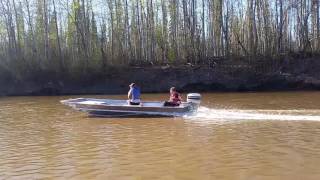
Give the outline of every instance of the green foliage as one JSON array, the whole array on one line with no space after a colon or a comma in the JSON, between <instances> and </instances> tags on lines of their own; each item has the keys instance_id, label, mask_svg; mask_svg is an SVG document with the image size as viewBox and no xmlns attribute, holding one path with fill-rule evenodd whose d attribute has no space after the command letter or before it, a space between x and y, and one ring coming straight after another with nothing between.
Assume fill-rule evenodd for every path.
<instances>
[{"instance_id":1,"label":"green foliage","mask_svg":"<svg viewBox=\"0 0 320 180\"><path fill-rule=\"evenodd\" d=\"M91 30L90 28L91 35L91 39L92 47L94 52L97 51L98 45L98 33L97 26L94 13L92 13L91 22Z\"/></svg>"},{"instance_id":2,"label":"green foliage","mask_svg":"<svg viewBox=\"0 0 320 180\"><path fill-rule=\"evenodd\" d=\"M161 45L159 46L163 48L164 44L164 38L162 32L162 27L158 27L160 26L156 27L155 32L156 30L156 36L157 44Z\"/></svg>"},{"instance_id":3,"label":"green foliage","mask_svg":"<svg viewBox=\"0 0 320 180\"><path fill-rule=\"evenodd\" d=\"M169 49L168 58L169 62L171 63L175 61L176 57L175 51L171 48Z\"/></svg>"},{"instance_id":4,"label":"green foliage","mask_svg":"<svg viewBox=\"0 0 320 180\"><path fill-rule=\"evenodd\" d=\"M68 47L72 48L71 47L76 43L75 40L76 42L75 36L76 38L76 27L75 22L76 24L76 18L79 13L80 9L80 5L79 2L75 1L73 1L71 5L71 12L72 13L68 14L67 28L66 37Z\"/></svg>"},{"instance_id":5,"label":"green foliage","mask_svg":"<svg viewBox=\"0 0 320 180\"><path fill-rule=\"evenodd\" d=\"M36 40L39 45L38 47L41 49L43 49L44 43L44 39L45 39L44 35L45 31L44 12L44 8L43 10L44 5L44 1L42 0L37 0L36 3L36 9L37 7L36 15L36 19L35 32Z\"/></svg>"},{"instance_id":6,"label":"green foliage","mask_svg":"<svg viewBox=\"0 0 320 180\"><path fill-rule=\"evenodd\" d=\"M5 25L3 21L0 21L0 36L1 40L0 38L1 42L4 38L5 39L7 32ZM2 41L1 43L3 43Z\"/></svg>"},{"instance_id":7,"label":"green foliage","mask_svg":"<svg viewBox=\"0 0 320 180\"><path fill-rule=\"evenodd\" d=\"M52 50L57 50L58 48L57 42L58 36L57 38L57 33L55 33L59 30L56 27L56 15L54 14L51 18L49 25L49 39L50 45Z\"/></svg>"},{"instance_id":8,"label":"green foliage","mask_svg":"<svg viewBox=\"0 0 320 180\"><path fill-rule=\"evenodd\" d=\"M20 48L24 48L24 44L25 44L24 40L25 34L25 29L24 14L22 6L22 3L20 2L18 7L17 10L17 20L16 24L17 28L18 43L20 43L19 46Z\"/></svg>"}]
</instances>

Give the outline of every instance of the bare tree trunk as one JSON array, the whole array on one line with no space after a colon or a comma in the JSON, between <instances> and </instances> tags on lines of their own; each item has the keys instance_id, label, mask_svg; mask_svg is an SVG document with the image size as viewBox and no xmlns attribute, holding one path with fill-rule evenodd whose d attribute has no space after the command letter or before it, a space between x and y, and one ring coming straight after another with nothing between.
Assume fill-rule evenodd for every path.
<instances>
[{"instance_id":1,"label":"bare tree trunk","mask_svg":"<svg viewBox=\"0 0 320 180\"><path fill-rule=\"evenodd\" d=\"M225 8L226 13L223 15L225 16L224 19L224 23L223 27L224 37L225 44L224 51L224 55L227 57L229 57L230 53L229 44L229 4L227 0L226 5L226 10Z\"/></svg>"},{"instance_id":2,"label":"bare tree trunk","mask_svg":"<svg viewBox=\"0 0 320 180\"><path fill-rule=\"evenodd\" d=\"M45 51L45 55L47 61L49 58L49 35L47 34L49 34L48 30L49 32L48 23L48 11L47 0L42 0L44 1L43 5L45 6L43 7L44 13L44 28L45 30L44 35Z\"/></svg>"},{"instance_id":3,"label":"bare tree trunk","mask_svg":"<svg viewBox=\"0 0 320 180\"><path fill-rule=\"evenodd\" d=\"M110 21L111 31L110 29L111 35L111 59L112 61L110 62L114 62L114 52L115 54L114 49L115 45L114 40L115 33L114 32L114 21L113 6L113 0L108 0L107 4L108 3L109 10L110 16L111 23Z\"/></svg>"},{"instance_id":4,"label":"bare tree trunk","mask_svg":"<svg viewBox=\"0 0 320 180\"><path fill-rule=\"evenodd\" d=\"M5 5L3 1L1 1L1 4L4 12L5 20L5 24L7 32L8 40L9 41L8 50L9 56L11 60L14 59L14 61L17 57L17 44L15 31L12 12L11 7L11 5L9 1L7 0Z\"/></svg>"},{"instance_id":5,"label":"bare tree trunk","mask_svg":"<svg viewBox=\"0 0 320 180\"><path fill-rule=\"evenodd\" d=\"M316 7L317 5L317 43L318 41L317 45L318 53L320 50L320 4L319 0L315 3L317 3Z\"/></svg>"},{"instance_id":6,"label":"bare tree trunk","mask_svg":"<svg viewBox=\"0 0 320 180\"><path fill-rule=\"evenodd\" d=\"M192 22L191 29L191 33L190 31L191 37L191 59L193 64L196 64L197 60L197 56L195 56L196 52L194 51L196 50L195 43L195 35L197 23L196 5L196 4L195 0L191 0L191 11L190 16L192 17L191 22Z\"/></svg>"},{"instance_id":7,"label":"bare tree trunk","mask_svg":"<svg viewBox=\"0 0 320 180\"><path fill-rule=\"evenodd\" d=\"M21 41L21 36L19 27L20 27L18 23L19 23L18 20L18 15L15 1L13 0L13 5L15 16L16 26L17 32L16 30L17 34L17 38L16 49L17 54L16 55L19 59L22 58L21 49L21 44L20 39Z\"/></svg>"},{"instance_id":8,"label":"bare tree trunk","mask_svg":"<svg viewBox=\"0 0 320 180\"><path fill-rule=\"evenodd\" d=\"M283 15L283 1L281 0L279 0L280 5L279 9L280 8L279 22L278 27L279 31L278 29L278 40L277 45L278 43L278 49L280 53L283 53L283 44L282 46L283 40L282 41L283 37L283 22L284 24Z\"/></svg>"},{"instance_id":9,"label":"bare tree trunk","mask_svg":"<svg viewBox=\"0 0 320 180\"><path fill-rule=\"evenodd\" d=\"M163 25L161 26L163 26L162 31L163 42L162 53L162 61L163 63L167 63L168 61L167 53L168 54L167 46L168 40L167 42L168 37L167 24L167 12L166 7L165 0L161 0L162 16Z\"/></svg>"},{"instance_id":10,"label":"bare tree trunk","mask_svg":"<svg viewBox=\"0 0 320 180\"><path fill-rule=\"evenodd\" d=\"M102 57L102 69L103 71L106 70L107 62L107 56L105 50L104 46L105 48L106 37L106 25L104 21L103 22L101 26L101 34L100 49Z\"/></svg>"},{"instance_id":11,"label":"bare tree trunk","mask_svg":"<svg viewBox=\"0 0 320 180\"><path fill-rule=\"evenodd\" d=\"M58 25L58 21L57 16L56 7L55 0L53 0L53 6L54 10L53 14L54 12L55 23L56 33L55 31L57 38L58 50L59 56L58 54L60 65L61 70L64 71L65 66L63 56L62 57L62 52L60 40Z\"/></svg>"},{"instance_id":12,"label":"bare tree trunk","mask_svg":"<svg viewBox=\"0 0 320 180\"><path fill-rule=\"evenodd\" d=\"M206 57L207 59L206 44L206 39L205 24L205 0L202 0L202 44L201 42L202 46L202 48L201 52L202 51L201 62L202 64L202 62Z\"/></svg>"},{"instance_id":13,"label":"bare tree trunk","mask_svg":"<svg viewBox=\"0 0 320 180\"><path fill-rule=\"evenodd\" d=\"M125 42L126 40L125 48L127 52L127 54L130 56L127 56L129 60L130 63L131 61L132 54L131 45L131 40L129 23L128 6L128 0L125 0L125 32L126 30L125 35Z\"/></svg>"},{"instance_id":14,"label":"bare tree trunk","mask_svg":"<svg viewBox=\"0 0 320 180\"><path fill-rule=\"evenodd\" d=\"M27 17L28 15L27 22L30 29L32 42L32 49L33 57L36 57L36 47L35 43L36 45L35 41L34 32L33 24L30 12L29 1L27 0L25 0L27 9Z\"/></svg>"}]
</instances>

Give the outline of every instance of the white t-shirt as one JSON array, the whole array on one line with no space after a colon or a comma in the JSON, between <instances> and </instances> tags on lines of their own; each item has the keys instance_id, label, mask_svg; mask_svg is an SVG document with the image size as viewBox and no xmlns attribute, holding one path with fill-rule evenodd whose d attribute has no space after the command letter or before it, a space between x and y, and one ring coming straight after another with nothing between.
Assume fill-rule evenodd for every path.
<instances>
[{"instance_id":1,"label":"white t-shirt","mask_svg":"<svg viewBox=\"0 0 320 180\"><path fill-rule=\"evenodd\" d=\"M130 102L136 103L140 103L142 101L139 99L131 99Z\"/></svg>"}]
</instances>

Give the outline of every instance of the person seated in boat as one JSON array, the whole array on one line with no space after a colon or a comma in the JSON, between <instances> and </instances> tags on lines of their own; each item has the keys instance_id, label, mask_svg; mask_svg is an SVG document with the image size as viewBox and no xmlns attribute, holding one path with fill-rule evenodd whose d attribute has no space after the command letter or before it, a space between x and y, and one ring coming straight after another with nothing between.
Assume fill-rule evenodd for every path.
<instances>
[{"instance_id":1,"label":"person seated in boat","mask_svg":"<svg viewBox=\"0 0 320 180\"><path fill-rule=\"evenodd\" d=\"M134 83L132 83L129 85L130 89L128 93L128 100L129 98L128 103L130 105L140 105L141 101L140 96L141 95L140 88Z\"/></svg>"},{"instance_id":2,"label":"person seated in boat","mask_svg":"<svg viewBox=\"0 0 320 180\"><path fill-rule=\"evenodd\" d=\"M175 87L171 87L170 90L170 97L169 101L165 101L164 106L179 106L181 104L182 100L182 99L179 93L177 92Z\"/></svg>"}]
</instances>

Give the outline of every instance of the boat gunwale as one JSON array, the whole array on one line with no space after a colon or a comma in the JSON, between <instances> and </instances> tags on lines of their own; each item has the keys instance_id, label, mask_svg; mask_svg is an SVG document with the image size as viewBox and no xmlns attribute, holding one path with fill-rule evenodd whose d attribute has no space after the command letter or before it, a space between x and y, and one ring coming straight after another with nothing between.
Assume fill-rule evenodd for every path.
<instances>
[{"instance_id":1,"label":"boat gunwale","mask_svg":"<svg viewBox=\"0 0 320 180\"><path fill-rule=\"evenodd\" d=\"M188 109L191 105L190 103L186 102L182 102L182 104L178 106L144 106L144 104L150 104L154 103L163 104L164 101L142 101L141 105L133 105L123 104L119 105L115 104L108 104L107 101L120 102L125 103L126 101L127 100L122 100L106 99L102 99L84 98L79 98L75 99L72 99L62 100L61 103L66 105L73 106L89 106L87 107L96 106L102 107L121 108L152 108L171 109ZM104 102L100 104L92 104L80 103L86 101L91 101Z\"/></svg>"}]
</instances>

